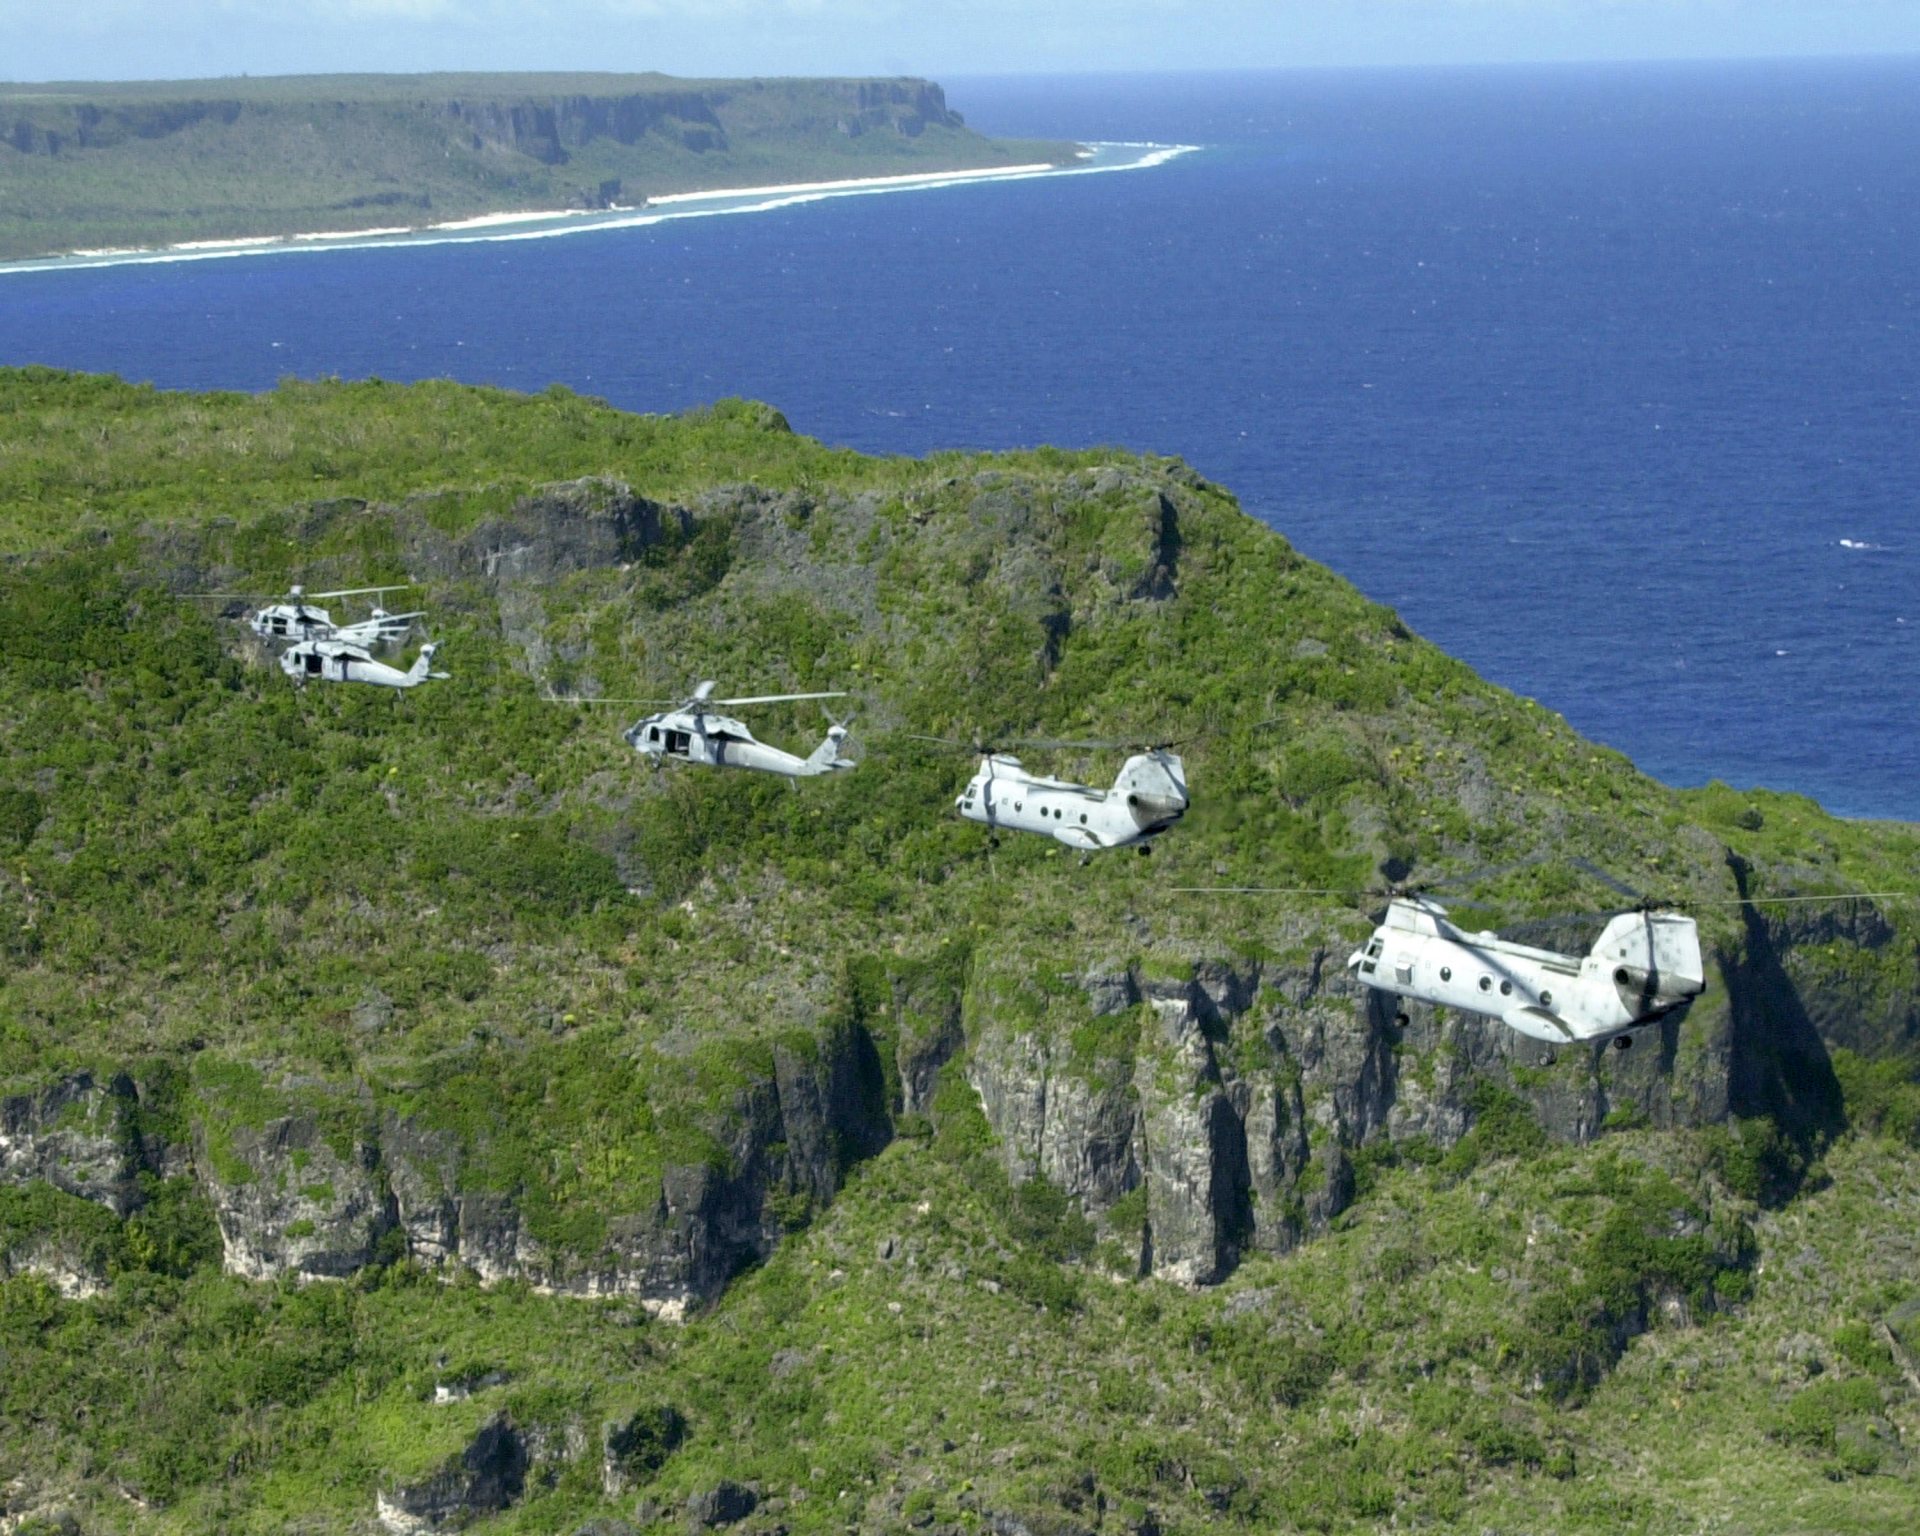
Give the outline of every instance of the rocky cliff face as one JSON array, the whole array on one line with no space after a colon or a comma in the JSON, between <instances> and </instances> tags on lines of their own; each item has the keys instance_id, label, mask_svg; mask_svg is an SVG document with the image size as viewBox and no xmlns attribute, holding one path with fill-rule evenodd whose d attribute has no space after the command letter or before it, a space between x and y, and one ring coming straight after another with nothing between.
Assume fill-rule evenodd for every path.
<instances>
[{"instance_id":1,"label":"rocky cliff face","mask_svg":"<svg viewBox=\"0 0 1920 1536\"><path fill-rule=\"evenodd\" d=\"M755 136L766 89L761 81L707 87L677 86L599 94L451 96L364 103L322 96L290 103L191 96L168 100L16 101L0 104L0 144L24 155L55 157L111 148L133 140L159 140L207 126L223 128L263 122L272 115L362 112L442 124L469 150L522 156L546 166L562 165L596 140L629 146L650 137L696 153L727 150L734 143L725 119L734 118L747 138ZM798 122L782 115L781 131L834 131L849 138L880 131L915 138L931 127L961 128L962 117L948 109L941 87L922 79L822 80L791 84L787 92L800 110Z\"/></svg>"},{"instance_id":2,"label":"rocky cliff face","mask_svg":"<svg viewBox=\"0 0 1920 1536\"><path fill-rule=\"evenodd\" d=\"M124 1217L137 1201L137 1177L144 1162L133 1114L137 1101L134 1082L123 1074L101 1082L92 1073L82 1072L58 1079L32 1091L0 1098L0 1182L21 1184L40 1179L67 1193L100 1202Z\"/></svg>"},{"instance_id":3,"label":"rocky cliff face","mask_svg":"<svg viewBox=\"0 0 1920 1536\"><path fill-rule=\"evenodd\" d=\"M1828 953L1838 931L1867 940L1892 933L1876 915L1835 912L1768 923L1762 946L1721 952L1709 994L1634 1050L1548 1048L1485 1018L1409 1006L1402 1025L1391 1002L1350 982L1324 947L1289 965L1196 960L1190 979L1151 979L1130 971L1086 975L1080 983L1091 1016L1125 1023L1102 1031L1106 1052L1089 1060L1047 1027L1008 1020L977 988L970 996L967 1071L1015 1181L1043 1176L1096 1215L1111 1213L1132 1190L1146 1188L1142 1269L1190 1285L1222 1280L1244 1251L1283 1251L1321 1228L1353 1199L1352 1151L1381 1141L1451 1147L1473 1128L1475 1087L1491 1081L1519 1095L1552 1138L1579 1143L1602 1135L1611 1117L1665 1127L1713 1125L1737 1114L1784 1113L1790 1126L1833 1129L1839 1102L1827 1049L1864 1044L1857 1000L1829 986L1799 946ZM1914 998L1901 993L1875 1027L1875 1042L1908 1039L1916 1017ZM1810 1021L1848 1019L1829 1034Z\"/></svg>"},{"instance_id":4,"label":"rocky cliff face","mask_svg":"<svg viewBox=\"0 0 1920 1536\"><path fill-rule=\"evenodd\" d=\"M695 152L727 148L729 141L708 94L696 91L634 93L604 98L575 95L544 101L448 101L438 110L457 127L473 149L521 154L547 165L565 164L577 150L599 138L629 146L651 133Z\"/></svg>"}]
</instances>

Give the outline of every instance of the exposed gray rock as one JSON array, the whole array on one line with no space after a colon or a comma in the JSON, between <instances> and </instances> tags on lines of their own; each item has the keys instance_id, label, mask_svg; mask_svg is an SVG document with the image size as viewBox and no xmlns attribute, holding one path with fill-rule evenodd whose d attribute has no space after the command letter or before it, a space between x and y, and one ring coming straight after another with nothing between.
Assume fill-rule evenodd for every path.
<instances>
[{"instance_id":1,"label":"exposed gray rock","mask_svg":"<svg viewBox=\"0 0 1920 1536\"><path fill-rule=\"evenodd\" d=\"M411 1484L398 1484L378 1492L375 1511L382 1526L394 1536L417 1536L424 1532L463 1527L478 1518L501 1511L519 1499L524 1492L530 1459L526 1441L504 1412L488 1419L465 1449L433 1475Z\"/></svg>"},{"instance_id":2,"label":"exposed gray rock","mask_svg":"<svg viewBox=\"0 0 1920 1536\"><path fill-rule=\"evenodd\" d=\"M227 1271L260 1281L289 1273L315 1278L344 1278L373 1262L379 1241L397 1223L393 1204L380 1178L378 1143L362 1135L338 1149L315 1115L302 1112L279 1118L260 1128L232 1128L227 1153L217 1159L204 1143L196 1149L196 1163L219 1225Z\"/></svg>"},{"instance_id":3,"label":"exposed gray rock","mask_svg":"<svg viewBox=\"0 0 1920 1536\"><path fill-rule=\"evenodd\" d=\"M0 1098L0 1182L15 1184L41 1179L68 1193L108 1205L124 1216L139 1202L137 1177L145 1162L135 1126L136 1090L131 1078L121 1074L103 1082L85 1071L62 1077L35 1091Z\"/></svg>"},{"instance_id":4,"label":"exposed gray rock","mask_svg":"<svg viewBox=\"0 0 1920 1536\"><path fill-rule=\"evenodd\" d=\"M758 1504L758 1495L752 1488L732 1481L722 1481L714 1487L691 1495L686 1506L689 1530L707 1529L736 1523L753 1513Z\"/></svg>"}]
</instances>

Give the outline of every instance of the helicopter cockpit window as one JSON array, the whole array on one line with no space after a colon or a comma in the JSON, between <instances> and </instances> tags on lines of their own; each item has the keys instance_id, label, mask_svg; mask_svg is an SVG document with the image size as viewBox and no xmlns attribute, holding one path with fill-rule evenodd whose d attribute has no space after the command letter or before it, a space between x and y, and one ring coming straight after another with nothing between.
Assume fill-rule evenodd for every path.
<instances>
[{"instance_id":1,"label":"helicopter cockpit window","mask_svg":"<svg viewBox=\"0 0 1920 1536\"><path fill-rule=\"evenodd\" d=\"M653 744L659 744L661 737L661 733L660 729L657 725L649 728L648 735L648 741Z\"/></svg>"}]
</instances>

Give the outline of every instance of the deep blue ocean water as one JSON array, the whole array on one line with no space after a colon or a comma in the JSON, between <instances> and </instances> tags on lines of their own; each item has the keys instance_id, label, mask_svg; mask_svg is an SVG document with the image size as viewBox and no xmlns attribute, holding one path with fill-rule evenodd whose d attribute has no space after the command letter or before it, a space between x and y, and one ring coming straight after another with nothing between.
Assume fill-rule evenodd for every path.
<instances>
[{"instance_id":1,"label":"deep blue ocean water","mask_svg":"<svg viewBox=\"0 0 1920 1536\"><path fill-rule=\"evenodd\" d=\"M727 394L773 401L803 431L872 452L1099 442L1179 455L1430 638L1674 784L1718 779L1804 791L1845 814L1920 818L1920 60L1880 62L948 80L949 100L986 132L1206 145L1155 170L878 196L534 242L437 246L0 276L0 360L107 370L173 387L267 388L283 375L436 376L537 390L555 379L633 409L672 410Z\"/></svg>"}]
</instances>

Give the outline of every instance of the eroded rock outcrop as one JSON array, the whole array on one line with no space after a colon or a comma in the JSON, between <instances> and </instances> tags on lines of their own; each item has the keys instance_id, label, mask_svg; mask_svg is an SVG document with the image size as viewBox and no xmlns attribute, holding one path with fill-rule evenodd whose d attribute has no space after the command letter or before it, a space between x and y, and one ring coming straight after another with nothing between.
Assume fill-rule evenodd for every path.
<instances>
[{"instance_id":1,"label":"eroded rock outcrop","mask_svg":"<svg viewBox=\"0 0 1920 1536\"><path fill-rule=\"evenodd\" d=\"M1860 967L1839 962L1851 946L1894 942L1884 922L1816 911L1767 925L1744 946L1719 951L1710 992L1624 1054L1601 1047L1554 1048L1518 1035L1491 1019L1394 1002L1350 983L1323 946L1290 963L1195 960L1186 979L1108 970L1079 977L1077 997L1039 1011L1020 1000L1045 989L1012 966L966 994L967 1071L1013 1179L1046 1178L1097 1217L1145 1185L1145 1267L1184 1284L1218 1281L1247 1250L1282 1251L1333 1219L1354 1197L1353 1151L1377 1140L1452 1146L1473 1128L1478 1087L1491 1081L1520 1097L1550 1137L1589 1142L1613 1124L1714 1125L1731 1115L1773 1114L1789 1129L1835 1130L1840 1101L1826 1050L1860 1040L1864 1011L1879 1049L1899 1048L1920 1021L1910 984L1911 958L1876 974L1872 1009L1859 1007ZM1829 1035L1816 1020L1846 1019Z\"/></svg>"},{"instance_id":2,"label":"eroded rock outcrop","mask_svg":"<svg viewBox=\"0 0 1920 1536\"><path fill-rule=\"evenodd\" d=\"M137 1177L145 1163L135 1121L137 1094L132 1078L120 1074L103 1080L90 1072L78 1072L55 1080L36 1090L0 1098L0 1182L22 1184L39 1178L68 1193L103 1203L124 1216L138 1201Z\"/></svg>"}]
</instances>

